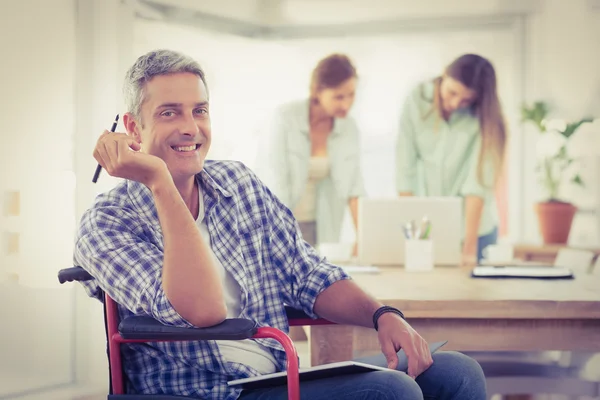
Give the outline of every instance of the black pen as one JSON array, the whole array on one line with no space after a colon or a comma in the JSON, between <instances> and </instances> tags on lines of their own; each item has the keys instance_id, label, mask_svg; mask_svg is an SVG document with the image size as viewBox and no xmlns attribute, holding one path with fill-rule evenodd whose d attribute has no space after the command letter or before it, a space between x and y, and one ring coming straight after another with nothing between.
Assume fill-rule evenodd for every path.
<instances>
[{"instance_id":1,"label":"black pen","mask_svg":"<svg viewBox=\"0 0 600 400\"><path fill-rule=\"evenodd\" d=\"M102 168L100 164L98 164L95 171L92 181L93 183L97 183L98 178ZM114 121L112 126L110 132L115 132L118 122L119 118L119 114L117 114Z\"/></svg>"}]
</instances>

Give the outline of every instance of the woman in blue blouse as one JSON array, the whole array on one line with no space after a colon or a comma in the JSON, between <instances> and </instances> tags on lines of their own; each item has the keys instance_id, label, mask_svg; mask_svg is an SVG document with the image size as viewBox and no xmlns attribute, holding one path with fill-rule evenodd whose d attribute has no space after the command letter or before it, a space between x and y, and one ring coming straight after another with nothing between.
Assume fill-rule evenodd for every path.
<instances>
[{"instance_id":1,"label":"woman in blue blouse","mask_svg":"<svg viewBox=\"0 0 600 400\"><path fill-rule=\"evenodd\" d=\"M464 223L463 260L467 265L481 260L483 248L496 242L498 218L495 197L495 186L502 169L506 139L506 126L497 93L495 69L488 60L476 54L465 54L450 64L441 76L422 83L413 90L405 103L401 118L397 149L397 189L400 195L445 196L460 196L464 198Z\"/></svg>"},{"instance_id":2,"label":"woman in blue blouse","mask_svg":"<svg viewBox=\"0 0 600 400\"><path fill-rule=\"evenodd\" d=\"M348 57L340 54L333 54L319 61L312 74L309 98L282 105L277 110L271 123L268 141L268 165L263 167L263 178L270 188L293 213L299 224L305 240L313 245L326 242L338 242L345 211L348 206L355 226L357 222L357 198L365 193L361 173L359 151L359 132L354 119L348 115L354 101L357 77L356 69Z\"/></svg>"}]
</instances>

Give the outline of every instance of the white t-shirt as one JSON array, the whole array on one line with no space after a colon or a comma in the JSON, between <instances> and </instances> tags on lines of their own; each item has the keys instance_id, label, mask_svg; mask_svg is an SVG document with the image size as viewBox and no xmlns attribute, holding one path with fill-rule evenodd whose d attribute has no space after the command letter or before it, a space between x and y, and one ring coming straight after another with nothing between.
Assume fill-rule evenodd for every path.
<instances>
[{"instance_id":1,"label":"white t-shirt","mask_svg":"<svg viewBox=\"0 0 600 400\"><path fill-rule=\"evenodd\" d=\"M223 357L227 362L234 362L243 364L253 368L261 374L267 374L276 372L276 361L271 352L265 347L254 340L248 339L244 340L216 340ZM233 276L222 265L211 249L212 256L223 283L224 297L227 309L227 318L236 318L240 316L241 308L240 304L241 290L239 285ZM201 187L198 184L199 190L199 212L196 223L200 230L201 235L207 244L211 246L210 238L206 221L204 217L205 212Z\"/></svg>"},{"instance_id":2,"label":"white t-shirt","mask_svg":"<svg viewBox=\"0 0 600 400\"><path fill-rule=\"evenodd\" d=\"M328 157L311 157L309 161L309 166L308 179L303 193L298 203L294 208L293 213L297 221L302 222L311 222L316 221L317 213L317 197L318 184L329 175L330 171L329 161Z\"/></svg>"}]
</instances>

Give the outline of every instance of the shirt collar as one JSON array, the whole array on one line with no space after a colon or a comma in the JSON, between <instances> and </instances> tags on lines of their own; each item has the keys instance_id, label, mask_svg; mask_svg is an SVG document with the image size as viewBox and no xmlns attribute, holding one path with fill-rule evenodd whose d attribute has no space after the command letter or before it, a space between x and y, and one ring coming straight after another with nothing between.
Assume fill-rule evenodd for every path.
<instances>
[{"instance_id":1,"label":"shirt collar","mask_svg":"<svg viewBox=\"0 0 600 400\"><path fill-rule=\"evenodd\" d=\"M204 192L205 192L211 197L216 200L218 200L220 194L226 197L232 197L232 194L217 182L205 168L200 172L196 176L196 177Z\"/></svg>"},{"instance_id":2,"label":"shirt collar","mask_svg":"<svg viewBox=\"0 0 600 400\"><path fill-rule=\"evenodd\" d=\"M201 224L204 220L207 209L212 207L216 203L218 203L221 197L232 197L232 194L220 185L216 181L204 168L196 177L198 183L199 197L199 212L197 221Z\"/></svg>"},{"instance_id":3,"label":"shirt collar","mask_svg":"<svg viewBox=\"0 0 600 400\"><path fill-rule=\"evenodd\" d=\"M301 109L301 112L298 113L299 121L298 121L302 131L306 136L309 136L310 130L310 115L309 117L310 105L312 100L308 99L307 101L303 101ZM331 133L331 136L336 135L340 133L340 126L338 118L333 118L333 125Z\"/></svg>"},{"instance_id":4,"label":"shirt collar","mask_svg":"<svg viewBox=\"0 0 600 400\"><path fill-rule=\"evenodd\" d=\"M128 195L141 213L149 220L158 219L158 217L152 193L148 187L141 183L136 181L127 180L126 182ZM205 168L195 176L199 184L202 204L203 214L206 212L206 205L217 203L220 197L232 197L232 194L224 188L208 173Z\"/></svg>"},{"instance_id":5,"label":"shirt collar","mask_svg":"<svg viewBox=\"0 0 600 400\"><path fill-rule=\"evenodd\" d=\"M204 203L203 194L202 186L199 182L198 184L198 188L199 196L198 202L199 200L198 211L198 216L196 220L197 223L203 223L205 216L205 212L206 212Z\"/></svg>"}]
</instances>

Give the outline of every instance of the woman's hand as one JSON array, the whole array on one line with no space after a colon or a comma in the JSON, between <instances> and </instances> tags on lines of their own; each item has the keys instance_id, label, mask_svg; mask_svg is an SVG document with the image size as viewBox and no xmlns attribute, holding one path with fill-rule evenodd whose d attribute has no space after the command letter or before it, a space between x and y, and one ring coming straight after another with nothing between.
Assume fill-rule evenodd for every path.
<instances>
[{"instance_id":1,"label":"woman's hand","mask_svg":"<svg viewBox=\"0 0 600 400\"><path fill-rule=\"evenodd\" d=\"M478 261L477 256L477 244L474 245L466 242L463 246L462 255L461 265L464 266L471 267L477 265Z\"/></svg>"}]
</instances>

